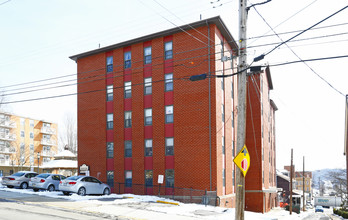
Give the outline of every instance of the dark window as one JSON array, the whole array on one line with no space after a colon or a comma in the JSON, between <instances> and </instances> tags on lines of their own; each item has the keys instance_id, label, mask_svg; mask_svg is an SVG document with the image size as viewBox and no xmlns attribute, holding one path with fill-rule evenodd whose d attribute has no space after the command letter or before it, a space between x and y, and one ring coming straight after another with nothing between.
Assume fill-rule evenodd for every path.
<instances>
[{"instance_id":1,"label":"dark window","mask_svg":"<svg viewBox=\"0 0 348 220\"><path fill-rule=\"evenodd\" d=\"M106 58L107 66L107 72L112 72L113 70L113 57L111 56Z\"/></svg>"},{"instance_id":2,"label":"dark window","mask_svg":"<svg viewBox=\"0 0 348 220\"><path fill-rule=\"evenodd\" d=\"M106 96L107 100L108 101L112 101L113 99L113 85L108 85L106 89L107 93L107 98Z\"/></svg>"},{"instance_id":3,"label":"dark window","mask_svg":"<svg viewBox=\"0 0 348 220\"><path fill-rule=\"evenodd\" d=\"M130 128L132 125L132 112L130 111L126 111L124 115L125 119L124 117L124 124L125 128Z\"/></svg>"},{"instance_id":4,"label":"dark window","mask_svg":"<svg viewBox=\"0 0 348 220\"><path fill-rule=\"evenodd\" d=\"M124 146L125 144L125 157L132 157L132 141L125 141Z\"/></svg>"},{"instance_id":5,"label":"dark window","mask_svg":"<svg viewBox=\"0 0 348 220\"><path fill-rule=\"evenodd\" d=\"M171 73L169 74L165 74L165 91L173 91L173 74Z\"/></svg>"},{"instance_id":6,"label":"dark window","mask_svg":"<svg viewBox=\"0 0 348 220\"><path fill-rule=\"evenodd\" d=\"M165 106L165 123L173 123L173 107L172 105L170 106Z\"/></svg>"},{"instance_id":7,"label":"dark window","mask_svg":"<svg viewBox=\"0 0 348 220\"><path fill-rule=\"evenodd\" d=\"M150 64L152 61L152 48L150 47L145 47L144 50L144 64Z\"/></svg>"},{"instance_id":8,"label":"dark window","mask_svg":"<svg viewBox=\"0 0 348 220\"><path fill-rule=\"evenodd\" d=\"M124 85L124 98L131 98L132 93L131 92L131 82L125 82Z\"/></svg>"},{"instance_id":9,"label":"dark window","mask_svg":"<svg viewBox=\"0 0 348 220\"><path fill-rule=\"evenodd\" d=\"M145 170L145 183L146 187L152 187L153 185L153 171L151 170Z\"/></svg>"},{"instance_id":10,"label":"dark window","mask_svg":"<svg viewBox=\"0 0 348 220\"><path fill-rule=\"evenodd\" d=\"M152 125L152 109L150 108L148 109L146 109L144 110L145 114L145 126L150 125Z\"/></svg>"},{"instance_id":11,"label":"dark window","mask_svg":"<svg viewBox=\"0 0 348 220\"><path fill-rule=\"evenodd\" d=\"M223 135L222 138L222 153L225 154L225 139Z\"/></svg>"},{"instance_id":12,"label":"dark window","mask_svg":"<svg viewBox=\"0 0 348 220\"><path fill-rule=\"evenodd\" d=\"M174 170L172 169L167 169L165 172L165 179L166 187L174 187Z\"/></svg>"},{"instance_id":13,"label":"dark window","mask_svg":"<svg viewBox=\"0 0 348 220\"><path fill-rule=\"evenodd\" d=\"M131 68L131 51L127 51L129 52L125 52L124 55L124 67L125 69L130 68Z\"/></svg>"},{"instance_id":14,"label":"dark window","mask_svg":"<svg viewBox=\"0 0 348 220\"><path fill-rule=\"evenodd\" d=\"M167 42L166 41L164 47L165 51L165 57L166 61L168 59L172 59L173 57L173 42L171 41Z\"/></svg>"},{"instance_id":15,"label":"dark window","mask_svg":"<svg viewBox=\"0 0 348 220\"><path fill-rule=\"evenodd\" d=\"M113 129L113 114L107 114L107 128L108 130Z\"/></svg>"},{"instance_id":16,"label":"dark window","mask_svg":"<svg viewBox=\"0 0 348 220\"><path fill-rule=\"evenodd\" d=\"M112 142L108 142L107 145L107 158L113 158L114 156L114 143Z\"/></svg>"},{"instance_id":17,"label":"dark window","mask_svg":"<svg viewBox=\"0 0 348 220\"><path fill-rule=\"evenodd\" d=\"M125 187L132 187L132 171L125 171Z\"/></svg>"},{"instance_id":18,"label":"dark window","mask_svg":"<svg viewBox=\"0 0 348 220\"><path fill-rule=\"evenodd\" d=\"M144 95L147 95L152 94L152 78L145 78L144 81Z\"/></svg>"},{"instance_id":19,"label":"dark window","mask_svg":"<svg viewBox=\"0 0 348 220\"><path fill-rule=\"evenodd\" d=\"M223 169L222 172L223 188L224 187L226 186L226 178L224 177L226 176L225 172L226 174L225 169Z\"/></svg>"},{"instance_id":20,"label":"dark window","mask_svg":"<svg viewBox=\"0 0 348 220\"><path fill-rule=\"evenodd\" d=\"M225 122L225 109L223 104L221 105L222 117L222 122Z\"/></svg>"},{"instance_id":21,"label":"dark window","mask_svg":"<svg viewBox=\"0 0 348 220\"><path fill-rule=\"evenodd\" d=\"M166 153L167 157L169 155L174 155L174 138L166 138L165 141L165 145Z\"/></svg>"},{"instance_id":22,"label":"dark window","mask_svg":"<svg viewBox=\"0 0 348 220\"><path fill-rule=\"evenodd\" d=\"M114 185L114 171L107 171L107 184L111 187L115 186Z\"/></svg>"},{"instance_id":23,"label":"dark window","mask_svg":"<svg viewBox=\"0 0 348 220\"><path fill-rule=\"evenodd\" d=\"M152 156L152 139L145 139L145 156Z\"/></svg>"}]
</instances>

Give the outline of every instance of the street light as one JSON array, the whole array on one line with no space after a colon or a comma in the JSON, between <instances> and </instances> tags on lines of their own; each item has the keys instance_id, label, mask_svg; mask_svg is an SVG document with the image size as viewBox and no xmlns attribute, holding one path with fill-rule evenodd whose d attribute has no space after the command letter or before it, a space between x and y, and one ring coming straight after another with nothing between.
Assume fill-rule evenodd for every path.
<instances>
[{"instance_id":1,"label":"street light","mask_svg":"<svg viewBox=\"0 0 348 220\"><path fill-rule=\"evenodd\" d=\"M38 172L39 174L39 170L40 156L40 152L37 152L38 166Z\"/></svg>"}]
</instances>

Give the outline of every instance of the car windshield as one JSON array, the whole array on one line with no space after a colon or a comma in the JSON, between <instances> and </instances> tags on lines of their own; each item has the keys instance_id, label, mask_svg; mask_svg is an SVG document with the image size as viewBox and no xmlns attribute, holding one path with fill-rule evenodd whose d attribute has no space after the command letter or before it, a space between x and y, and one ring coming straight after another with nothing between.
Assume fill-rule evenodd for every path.
<instances>
[{"instance_id":1,"label":"car windshield","mask_svg":"<svg viewBox=\"0 0 348 220\"><path fill-rule=\"evenodd\" d=\"M46 178L50 176L50 174L41 174L36 177L47 179Z\"/></svg>"},{"instance_id":2,"label":"car windshield","mask_svg":"<svg viewBox=\"0 0 348 220\"><path fill-rule=\"evenodd\" d=\"M20 172L16 173L11 176L22 176L26 173Z\"/></svg>"},{"instance_id":3,"label":"car windshield","mask_svg":"<svg viewBox=\"0 0 348 220\"><path fill-rule=\"evenodd\" d=\"M70 177L69 177L65 180L77 180L81 178L83 176L72 176Z\"/></svg>"}]
</instances>

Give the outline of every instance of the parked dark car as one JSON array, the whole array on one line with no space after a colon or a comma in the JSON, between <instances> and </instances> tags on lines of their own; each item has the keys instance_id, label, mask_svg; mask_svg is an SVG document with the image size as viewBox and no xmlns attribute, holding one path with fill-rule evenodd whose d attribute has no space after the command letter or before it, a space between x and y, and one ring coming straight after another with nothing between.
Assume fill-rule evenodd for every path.
<instances>
[{"instance_id":1,"label":"parked dark car","mask_svg":"<svg viewBox=\"0 0 348 220\"><path fill-rule=\"evenodd\" d=\"M27 189L29 185L30 178L34 177L38 175L38 173L30 171L20 171L18 172L13 174L9 176L6 176L2 178L2 185L6 186L9 188L19 187L19 188L23 189Z\"/></svg>"},{"instance_id":2,"label":"parked dark car","mask_svg":"<svg viewBox=\"0 0 348 220\"><path fill-rule=\"evenodd\" d=\"M111 191L110 192L110 187L106 184L102 183L101 181L94 177L90 176L71 176L60 182L59 186L59 190L63 192L64 195L69 195L72 193L76 193L79 195L84 196L88 194L98 194L109 195Z\"/></svg>"},{"instance_id":3,"label":"parked dark car","mask_svg":"<svg viewBox=\"0 0 348 220\"><path fill-rule=\"evenodd\" d=\"M59 185L60 181L66 179L66 177L62 175L59 174L43 173L41 174L40 174L35 177L31 178L31 179L29 182L29 187L33 189L35 191L43 190L54 191L59 189Z\"/></svg>"}]
</instances>

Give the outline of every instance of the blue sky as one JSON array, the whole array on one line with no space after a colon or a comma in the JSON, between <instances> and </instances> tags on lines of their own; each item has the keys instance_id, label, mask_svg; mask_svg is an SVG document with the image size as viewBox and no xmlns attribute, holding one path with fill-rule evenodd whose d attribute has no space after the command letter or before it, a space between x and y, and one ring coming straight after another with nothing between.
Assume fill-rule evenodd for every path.
<instances>
[{"instance_id":1,"label":"blue sky","mask_svg":"<svg viewBox=\"0 0 348 220\"><path fill-rule=\"evenodd\" d=\"M24 90L16 90L20 86L3 87L51 78L66 76L55 80L22 85L21 87L37 88L33 86L49 83L57 86L75 83L76 63L67 57L83 52L102 47L188 23L218 15L222 17L235 39L238 39L238 0L223 0L211 2L211 0L139 0L123 1L101 0L96 1L88 0L53 0L49 1L41 0L31 1L5 0L0 2L0 88L4 93L14 93ZM294 162L297 169L302 169L302 157L306 156L306 169L312 170L324 168L345 168L345 159L343 155L344 96L338 92L348 94L348 75L346 70L347 58L322 61L307 62L314 71L302 63L271 67L271 71L274 89L270 94L279 109L276 113L277 153L277 168L290 164L290 150L294 149ZM272 0L271 2L256 7L257 11L250 9L248 18L247 37L254 37L272 33L265 21L278 33L305 29L346 6L347 2L343 0L328 1L324 0ZM348 55L348 25L333 26L347 22L348 18L348 9L318 25L323 28L308 31L295 39L310 38L288 44L292 51L284 45L266 56L259 64L274 64L303 59ZM76 95L53 99L10 104L5 106L7 110L20 115L61 123L66 113L76 113ZM76 85L7 96L7 101L11 102L19 100L76 93ZM258 46L248 49L249 60L263 53L266 53L277 45L259 46L269 43L280 43L279 37L274 36L248 39L248 46ZM285 41L297 33L278 35ZM248 1L249 6L260 1ZM340 34L334 37L327 37L333 34Z\"/></svg>"}]
</instances>

